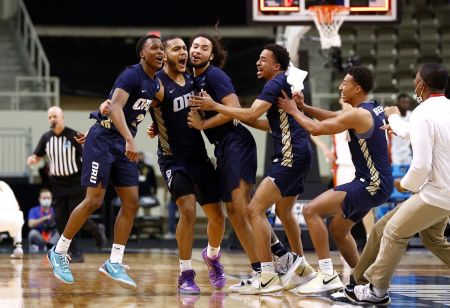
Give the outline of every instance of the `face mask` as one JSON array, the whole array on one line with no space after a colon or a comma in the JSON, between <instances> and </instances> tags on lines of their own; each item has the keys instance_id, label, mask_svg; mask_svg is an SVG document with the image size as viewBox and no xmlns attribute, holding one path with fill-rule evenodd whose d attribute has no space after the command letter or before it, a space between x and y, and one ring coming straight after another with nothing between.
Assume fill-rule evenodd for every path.
<instances>
[{"instance_id":1,"label":"face mask","mask_svg":"<svg viewBox=\"0 0 450 308\"><path fill-rule=\"evenodd\" d=\"M419 81L419 83L415 89L414 99L416 100L418 104L421 104L423 101L422 97L421 97L423 93L423 89L424 91L423 87L422 90L420 94L420 95L415 94L418 92L416 92L418 88L423 82L422 80L420 83Z\"/></svg>"},{"instance_id":2,"label":"face mask","mask_svg":"<svg viewBox=\"0 0 450 308\"><path fill-rule=\"evenodd\" d=\"M46 207L50 207L52 202L52 200L50 199L41 199L40 202L41 206Z\"/></svg>"}]
</instances>

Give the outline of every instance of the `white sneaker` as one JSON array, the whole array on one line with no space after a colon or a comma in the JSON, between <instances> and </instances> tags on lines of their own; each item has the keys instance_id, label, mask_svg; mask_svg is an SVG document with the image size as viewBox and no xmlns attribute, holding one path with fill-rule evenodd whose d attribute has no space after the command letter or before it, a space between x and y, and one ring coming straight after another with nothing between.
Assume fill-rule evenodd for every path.
<instances>
[{"instance_id":1,"label":"white sneaker","mask_svg":"<svg viewBox=\"0 0 450 308\"><path fill-rule=\"evenodd\" d=\"M342 289L343 285L336 271L333 271L333 275L329 275L322 273L319 268L319 271L316 277L307 283L301 286L296 291L301 294L307 294L318 293L335 290Z\"/></svg>"},{"instance_id":2,"label":"white sneaker","mask_svg":"<svg viewBox=\"0 0 450 308\"><path fill-rule=\"evenodd\" d=\"M22 259L23 257L23 250L21 245L17 245L15 249L14 249L12 254L9 256L13 259Z\"/></svg>"},{"instance_id":3,"label":"white sneaker","mask_svg":"<svg viewBox=\"0 0 450 308\"><path fill-rule=\"evenodd\" d=\"M239 290L239 294L255 295L253 294L264 294L277 292L283 290L280 279L277 273L261 273L261 276L252 282L252 284L246 286Z\"/></svg>"},{"instance_id":4,"label":"white sneaker","mask_svg":"<svg viewBox=\"0 0 450 308\"><path fill-rule=\"evenodd\" d=\"M260 277L260 273L255 271L252 271L251 276L249 279L245 279L240 282L236 284L231 285L229 288L230 291L239 293L239 290L246 287L246 286L251 285L254 281Z\"/></svg>"},{"instance_id":5,"label":"white sneaker","mask_svg":"<svg viewBox=\"0 0 450 308\"><path fill-rule=\"evenodd\" d=\"M364 285L356 285L353 289L349 288L344 288L344 292L348 299L354 303L359 304L384 305L388 305L391 301L389 294L390 293L386 293L383 297L379 297L374 294L371 289L370 284Z\"/></svg>"},{"instance_id":6,"label":"white sneaker","mask_svg":"<svg viewBox=\"0 0 450 308\"><path fill-rule=\"evenodd\" d=\"M299 286L306 284L317 276L317 272L314 269L307 261L303 259L303 262L301 262L300 266L298 266L291 278L285 278L289 275L286 275L281 278L282 282L283 289L286 290L290 290Z\"/></svg>"}]
</instances>

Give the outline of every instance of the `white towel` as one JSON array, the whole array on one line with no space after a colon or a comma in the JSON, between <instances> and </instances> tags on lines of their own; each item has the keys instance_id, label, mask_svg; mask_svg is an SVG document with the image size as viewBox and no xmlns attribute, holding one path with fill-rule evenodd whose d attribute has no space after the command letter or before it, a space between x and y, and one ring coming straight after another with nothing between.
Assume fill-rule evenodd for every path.
<instances>
[{"instance_id":1,"label":"white towel","mask_svg":"<svg viewBox=\"0 0 450 308\"><path fill-rule=\"evenodd\" d=\"M304 85L303 83L305 79L308 74L308 72L295 67L291 62L289 65L288 69L285 73L287 77L287 81L291 86L291 91L294 92L299 92L304 89Z\"/></svg>"}]
</instances>

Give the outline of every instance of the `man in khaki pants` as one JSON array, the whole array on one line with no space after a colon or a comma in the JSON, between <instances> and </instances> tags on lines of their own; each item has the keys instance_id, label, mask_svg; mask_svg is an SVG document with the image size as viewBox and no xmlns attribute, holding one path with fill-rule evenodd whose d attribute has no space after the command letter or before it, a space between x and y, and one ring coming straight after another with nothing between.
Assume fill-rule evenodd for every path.
<instances>
[{"instance_id":1,"label":"man in khaki pants","mask_svg":"<svg viewBox=\"0 0 450 308\"><path fill-rule=\"evenodd\" d=\"M365 271L364 276L369 282L365 285L347 286L344 291L347 297L353 302L360 304L387 304L391 301L388 292L391 278L407 246L409 240L415 233L420 232L428 247L442 260L449 266L449 245L443 235L450 213L450 190L446 185L450 180L450 163L447 158L450 147L450 100L445 98L444 93L448 78L448 71L441 64L424 64L416 75L415 88L417 99L420 104L413 112L410 123L410 137L414 155L410 169L403 179L395 183L398 190L403 191L409 190L415 193L385 219L386 223L378 254L374 263Z\"/></svg>"}]
</instances>

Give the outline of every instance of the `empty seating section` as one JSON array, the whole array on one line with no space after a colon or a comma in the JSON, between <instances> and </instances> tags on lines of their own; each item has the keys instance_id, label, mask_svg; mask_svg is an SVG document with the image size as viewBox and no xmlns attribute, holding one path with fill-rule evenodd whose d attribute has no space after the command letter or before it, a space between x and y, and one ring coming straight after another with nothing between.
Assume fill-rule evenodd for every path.
<instances>
[{"instance_id":1,"label":"empty seating section","mask_svg":"<svg viewBox=\"0 0 450 308\"><path fill-rule=\"evenodd\" d=\"M430 62L440 62L450 69L450 2L446 0L402 0L400 23L392 24L369 24L348 25L344 23L340 31L342 42L342 54L345 63L346 57L359 56L363 63L374 71L377 81L374 91L379 93L384 92L412 92L412 86L416 71L420 64ZM339 81L332 81L334 85ZM334 76L338 78L343 76Z\"/></svg>"}]
</instances>

